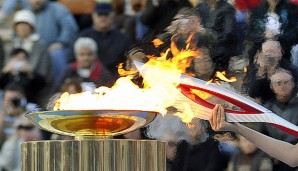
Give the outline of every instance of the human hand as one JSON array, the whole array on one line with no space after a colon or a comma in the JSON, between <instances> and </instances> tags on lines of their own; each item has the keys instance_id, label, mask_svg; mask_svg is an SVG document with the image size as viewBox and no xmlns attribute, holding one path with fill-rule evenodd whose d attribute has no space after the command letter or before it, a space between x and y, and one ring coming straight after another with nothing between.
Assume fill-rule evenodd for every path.
<instances>
[{"instance_id":1,"label":"human hand","mask_svg":"<svg viewBox=\"0 0 298 171\"><path fill-rule=\"evenodd\" d=\"M11 59L5 66L2 71L3 73L8 74L6 73L14 74L21 73L19 72L25 73L30 75L31 73L32 75L32 68L30 64L27 60L23 60Z\"/></svg>"},{"instance_id":2,"label":"human hand","mask_svg":"<svg viewBox=\"0 0 298 171\"><path fill-rule=\"evenodd\" d=\"M2 72L6 74L11 73L13 73L14 69L14 62L15 61L11 60L3 67Z\"/></svg>"},{"instance_id":3,"label":"human hand","mask_svg":"<svg viewBox=\"0 0 298 171\"><path fill-rule=\"evenodd\" d=\"M266 62L264 54L262 52L258 52L255 56L255 58L254 62L257 68L257 72L256 75L258 79L261 79L266 77L267 71L266 66Z\"/></svg>"},{"instance_id":4,"label":"human hand","mask_svg":"<svg viewBox=\"0 0 298 171\"><path fill-rule=\"evenodd\" d=\"M225 116L224 109L222 105L217 104L213 109L212 112L212 114L209 120L211 126L214 131L234 131L234 125L225 121Z\"/></svg>"},{"instance_id":5,"label":"human hand","mask_svg":"<svg viewBox=\"0 0 298 171\"><path fill-rule=\"evenodd\" d=\"M33 71L31 65L28 61L24 61L24 65L22 69L21 70L21 71L30 75L30 73L31 75Z\"/></svg>"},{"instance_id":6,"label":"human hand","mask_svg":"<svg viewBox=\"0 0 298 171\"><path fill-rule=\"evenodd\" d=\"M265 34L265 38L268 39L270 39L275 40L276 38L276 33L273 32L275 31L268 29L267 29L264 34Z\"/></svg>"},{"instance_id":7,"label":"human hand","mask_svg":"<svg viewBox=\"0 0 298 171\"><path fill-rule=\"evenodd\" d=\"M56 49L60 49L63 48L63 44L59 43L54 43L50 45L48 49L50 52Z\"/></svg>"}]
</instances>

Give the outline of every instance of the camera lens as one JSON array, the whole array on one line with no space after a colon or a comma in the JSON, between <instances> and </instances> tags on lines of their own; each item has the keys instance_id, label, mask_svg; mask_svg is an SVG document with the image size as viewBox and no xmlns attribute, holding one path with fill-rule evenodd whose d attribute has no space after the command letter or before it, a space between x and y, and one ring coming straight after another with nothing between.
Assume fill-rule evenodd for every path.
<instances>
[{"instance_id":1,"label":"camera lens","mask_svg":"<svg viewBox=\"0 0 298 171\"><path fill-rule=\"evenodd\" d=\"M11 101L14 107L20 107L21 105L21 99L19 98L13 98Z\"/></svg>"},{"instance_id":2,"label":"camera lens","mask_svg":"<svg viewBox=\"0 0 298 171\"><path fill-rule=\"evenodd\" d=\"M267 64L270 65L274 65L275 61L275 58L271 56L268 56L267 59Z\"/></svg>"}]
</instances>

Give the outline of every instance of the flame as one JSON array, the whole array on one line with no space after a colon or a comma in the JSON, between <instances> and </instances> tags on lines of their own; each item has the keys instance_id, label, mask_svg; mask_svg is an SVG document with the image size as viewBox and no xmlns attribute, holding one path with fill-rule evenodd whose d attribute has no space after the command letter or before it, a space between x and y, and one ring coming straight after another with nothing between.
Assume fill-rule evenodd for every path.
<instances>
[{"instance_id":1,"label":"flame","mask_svg":"<svg viewBox=\"0 0 298 171\"><path fill-rule=\"evenodd\" d=\"M226 82L233 82L237 81L236 77L232 77L228 78L226 76L226 72L225 71L221 72L217 71L215 75L215 76L221 80L225 81Z\"/></svg>"},{"instance_id":2,"label":"flame","mask_svg":"<svg viewBox=\"0 0 298 171\"><path fill-rule=\"evenodd\" d=\"M152 42L155 47L157 47L165 43L161 40L157 38L152 41Z\"/></svg>"},{"instance_id":3,"label":"flame","mask_svg":"<svg viewBox=\"0 0 298 171\"><path fill-rule=\"evenodd\" d=\"M244 73L247 73L248 69L247 67L244 67L243 70Z\"/></svg>"},{"instance_id":4,"label":"flame","mask_svg":"<svg viewBox=\"0 0 298 171\"><path fill-rule=\"evenodd\" d=\"M119 64L118 68L118 72L120 76L125 76L137 74L138 72L136 68L132 67L128 70L127 71L124 67L124 64L122 63L120 64Z\"/></svg>"},{"instance_id":5,"label":"flame","mask_svg":"<svg viewBox=\"0 0 298 171\"><path fill-rule=\"evenodd\" d=\"M172 115L179 117L180 118L182 122L184 122L188 124L191 122L192 122L193 118L196 118L197 117L196 113L200 112L196 109L194 110L190 104L191 103L184 102L182 103L181 103L180 107L181 113L180 111L175 113L175 114Z\"/></svg>"},{"instance_id":6,"label":"flame","mask_svg":"<svg viewBox=\"0 0 298 171\"><path fill-rule=\"evenodd\" d=\"M186 72L186 70L191 64L192 59L202 55L202 52L197 49L191 49L188 43L184 49L178 49L174 42L172 43L170 48L166 52L162 53L160 57L148 56L149 60L141 67L146 73L146 79L144 79L144 86L142 89L132 82L133 76L120 77L116 82L112 88L104 87L99 87L93 92L86 92L75 94L63 93L60 98L56 101L54 110L97 110L101 109L106 110L134 110L155 111L164 115L168 112L168 107L175 106L178 112L175 115L180 117L184 122L189 122L201 112L195 107L195 103L183 95L177 88L180 83L181 74ZM193 93L203 98L209 98L209 95L198 90L192 90ZM123 64L119 66L120 74L134 74L136 71L124 71ZM158 39L154 40L156 46L164 43ZM231 82L231 78L222 77L224 81ZM173 53L173 57L167 59L169 53ZM220 77L225 74L221 73L217 75ZM191 38L187 39L190 43Z\"/></svg>"},{"instance_id":7,"label":"flame","mask_svg":"<svg viewBox=\"0 0 298 171\"><path fill-rule=\"evenodd\" d=\"M161 93L152 89L141 89L131 81L131 77L122 77L117 80L115 84L112 88L104 87L99 87L93 92L86 91L86 92L75 94L63 93L60 98L56 102L53 110L86 110L107 109L135 110L156 111L162 113L166 113L166 109L163 104L159 99L160 95L156 93Z\"/></svg>"},{"instance_id":8,"label":"flame","mask_svg":"<svg viewBox=\"0 0 298 171\"><path fill-rule=\"evenodd\" d=\"M194 89L191 89L191 92L196 95L203 99L207 99L212 97L212 95L206 92Z\"/></svg>"},{"instance_id":9,"label":"flame","mask_svg":"<svg viewBox=\"0 0 298 171\"><path fill-rule=\"evenodd\" d=\"M212 79L207 82L207 84L213 83L217 83L215 84L220 85L220 81L219 83L220 80L226 82L236 82L237 80L237 78L233 76L229 78L225 75L227 75L225 71L219 72L221 71L216 71L215 76L216 77Z\"/></svg>"}]
</instances>

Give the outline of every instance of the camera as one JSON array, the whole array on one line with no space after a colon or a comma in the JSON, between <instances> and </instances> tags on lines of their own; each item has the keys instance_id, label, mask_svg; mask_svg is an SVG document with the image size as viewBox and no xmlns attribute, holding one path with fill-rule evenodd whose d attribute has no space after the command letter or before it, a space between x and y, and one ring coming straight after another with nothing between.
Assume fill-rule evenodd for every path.
<instances>
[{"instance_id":1,"label":"camera","mask_svg":"<svg viewBox=\"0 0 298 171\"><path fill-rule=\"evenodd\" d=\"M21 98L16 97L12 99L11 98L11 102L13 106L17 108L20 107L25 107L27 103L25 99L21 99Z\"/></svg>"},{"instance_id":2,"label":"camera","mask_svg":"<svg viewBox=\"0 0 298 171\"><path fill-rule=\"evenodd\" d=\"M266 59L266 64L269 65L274 65L276 61L275 57L271 56L267 56Z\"/></svg>"},{"instance_id":3,"label":"camera","mask_svg":"<svg viewBox=\"0 0 298 171\"><path fill-rule=\"evenodd\" d=\"M17 71L21 71L25 66L25 62L21 61L17 61L13 64L13 68Z\"/></svg>"}]
</instances>

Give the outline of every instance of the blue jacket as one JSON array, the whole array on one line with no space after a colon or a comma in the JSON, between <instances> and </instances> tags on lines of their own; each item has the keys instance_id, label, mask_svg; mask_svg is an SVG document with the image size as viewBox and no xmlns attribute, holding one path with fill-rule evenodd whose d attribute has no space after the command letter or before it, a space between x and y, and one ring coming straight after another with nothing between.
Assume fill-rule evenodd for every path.
<instances>
[{"instance_id":1,"label":"blue jacket","mask_svg":"<svg viewBox=\"0 0 298 171\"><path fill-rule=\"evenodd\" d=\"M35 12L36 16L36 27L35 27L37 32L41 37L42 40L48 45L52 44L53 43L61 43L65 46L68 46L76 35L78 31L78 26L73 16L68 10L67 8L57 2L47 2L47 3L43 9Z\"/></svg>"}]
</instances>

